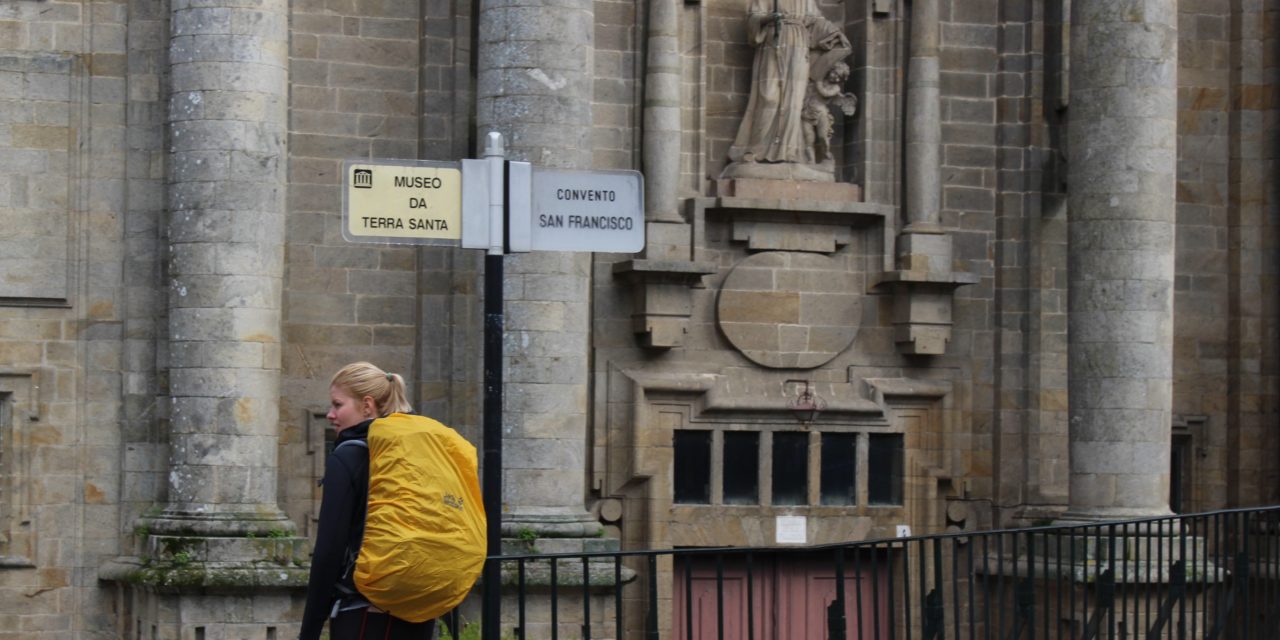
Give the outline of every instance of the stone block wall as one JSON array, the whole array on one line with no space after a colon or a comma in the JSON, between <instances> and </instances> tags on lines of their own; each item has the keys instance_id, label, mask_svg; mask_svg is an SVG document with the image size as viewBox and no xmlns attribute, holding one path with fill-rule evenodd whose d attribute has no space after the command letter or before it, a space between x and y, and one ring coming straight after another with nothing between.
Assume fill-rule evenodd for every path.
<instances>
[{"instance_id":1,"label":"stone block wall","mask_svg":"<svg viewBox=\"0 0 1280 640\"><path fill-rule=\"evenodd\" d=\"M561 300L565 281L532 265L509 280L510 314L588 337L568 347L590 353L588 379L572 371L574 392L531 401L521 423L553 437L566 411L587 425L583 450L553 451L555 465L580 465L588 504L625 485L623 515L609 526L630 547L670 539L671 442L658 437L697 422L698 403L721 401L699 385L702 374L721 375L736 401L756 395L773 403L715 409L773 423L787 420L779 378L811 379L847 423L871 430L897 418L881 408L872 421L867 378L926 380L950 385L945 402L916 396L903 411L929 411L927 425L907 441L920 451L909 491L934 501L941 490L974 502L975 518L1002 524L1037 520L1066 505L1066 220L1063 171L1067 57L1062 0L945 0L941 2L942 224L954 240L954 268L979 277L955 293L953 334L945 357L903 357L894 348L891 298L873 286L900 220L905 2L876 13L870 1L819 2L826 17L848 25L860 114L843 129L842 176L863 186L864 202L887 207L874 218L819 218L690 206L660 237L669 255L711 264L714 272L683 289L690 311L683 347L643 349L632 332L633 290L612 269L624 256L606 254L550 266L590 285L590 299ZM130 605L96 579L102 561L133 551L135 520L166 499L168 464L166 121L169 7L133 0L83 3L54 0L12 0L0 10L0 638L118 637ZM289 179L279 457L279 502L301 531L310 535L324 450L327 379L343 363L364 358L406 376L417 407L479 440L481 258L476 252L434 247L355 245L341 237L341 161L350 158L456 159L475 155L476 92L471 41L476 2L441 0L300 0L291 6ZM1179 2L1177 231L1173 414L1192 442L1190 510L1275 501L1280 485L1275 467L1280 250L1278 242L1277 2ZM758 251L742 242L739 223L764 215L778 237L842 237L833 257L853 273L860 300L856 338L831 364L783 372L759 366L734 347L718 317L719 290L734 267ZM746 105L752 52L745 42L744 0L678 2L682 91L679 195L708 198ZM588 149L581 150L594 169L640 167L645 3L596 0ZM547 382L562 373L554 356L530 353L512 369L512 381ZM859 520L859 536L907 514ZM549 464L530 448L514 457L528 468ZM512 500L549 493L546 486L511 488ZM683 526L673 535L707 535L715 527ZM252 615L238 608L224 622L253 624ZM909 514L938 525L936 512ZM260 606L290 607L272 596ZM823 536L841 533L828 519Z\"/></svg>"},{"instance_id":2,"label":"stone block wall","mask_svg":"<svg viewBox=\"0 0 1280 640\"><path fill-rule=\"evenodd\" d=\"M347 243L341 236L342 160L366 158L454 160L473 156L471 63L471 3L431 1L423 3L303 3L294 5L291 65L290 206L285 294L284 395L281 412L282 505L302 530L312 535L317 481L323 469L329 377L345 363L363 359L405 376L414 408L454 426L478 443L479 313L479 254L450 248Z\"/></svg>"},{"instance_id":3,"label":"stone block wall","mask_svg":"<svg viewBox=\"0 0 1280 640\"><path fill-rule=\"evenodd\" d=\"M113 637L116 623L110 593L97 585L97 565L120 551L131 518L154 501L156 461L152 456L156 433L155 318L165 296L158 280L156 252L162 176L158 58L163 58L154 9L126 3L16 2L0 7L0 229L0 404L0 583L0 638Z\"/></svg>"},{"instance_id":4,"label":"stone block wall","mask_svg":"<svg viewBox=\"0 0 1280 640\"><path fill-rule=\"evenodd\" d=\"M1193 3L1179 7L1178 127L1179 149L1177 222L1178 274L1175 283L1175 317L1178 321L1175 342L1174 414L1205 417L1190 436L1205 455L1193 458L1196 474L1203 477L1191 499L1192 504L1223 503L1226 497L1226 455L1229 395L1227 371L1231 356L1230 319L1217 311L1230 305L1231 256L1229 250L1228 168L1230 159L1231 83L1229 53L1232 48L1229 15L1211 3Z\"/></svg>"},{"instance_id":5,"label":"stone block wall","mask_svg":"<svg viewBox=\"0 0 1280 640\"><path fill-rule=\"evenodd\" d=\"M1274 418L1276 411L1275 354L1265 346L1276 325L1275 254L1276 173L1276 15L1280 10L1270 2L1232 9L1221 2L1179 3L1177 249L1175 290L1174 415L1186 421L1193 454L1188 471L1192 477L1188 508L1198 510L1270 500L1277 490L1274 471L1263 460L1275 447Z\"/></svg>"},{"instance_id":6,"label":"stone block wall","mask_svg":"<svg viewBox=\"0 0 1280 640\"><path fill-rule=\"evenodd\" d=\"M641 39L644 32L644 4L623 0L596 0L595 15L594 93L592 103L592 167L600 169L636 169L639 165L640 121L642 99L640 82L643 72Z\"/></svg>"}]
</instances>

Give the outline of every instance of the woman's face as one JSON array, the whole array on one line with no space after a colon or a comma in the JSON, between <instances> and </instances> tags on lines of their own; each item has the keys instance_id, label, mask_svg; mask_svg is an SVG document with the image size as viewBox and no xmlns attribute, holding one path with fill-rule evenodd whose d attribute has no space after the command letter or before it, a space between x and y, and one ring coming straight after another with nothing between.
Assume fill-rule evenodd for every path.
<instances>
[{"instance_id":1,"label":"woman's face","mask_svg":"<svg viewBox=\"0 0 1280 640\"><path fill-rule=\"evenodd\" d=\"M362 399L356 399L348 391L331 385L330 394L330 408L326 417L338 432L373 417L372 406L372 398L367 396Z\"/></svg>"}]
</instances>

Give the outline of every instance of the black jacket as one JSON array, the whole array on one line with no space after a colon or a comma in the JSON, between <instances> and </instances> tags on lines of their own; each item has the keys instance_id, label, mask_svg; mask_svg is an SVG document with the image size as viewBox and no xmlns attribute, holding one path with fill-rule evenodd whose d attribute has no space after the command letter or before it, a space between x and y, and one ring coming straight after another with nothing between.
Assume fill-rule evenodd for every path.
<instances>
[{"instance_id":1,"label":"black jacket","mask_svg":"<svg viewBox=\"0 0 1280 640\"><path fill-rule=\"evenodd\" d=\"M338 596L337 588L340 581L355 593L351 575L342 575L359 550L367 506L369 459L367 447L351 445L336 448L326 460L321 507L304 612L299 639L304 640L317 640ZM338 435L337 444L352 440L366 441L372 419L343 430Z\"/></svg>"}]
</instances>

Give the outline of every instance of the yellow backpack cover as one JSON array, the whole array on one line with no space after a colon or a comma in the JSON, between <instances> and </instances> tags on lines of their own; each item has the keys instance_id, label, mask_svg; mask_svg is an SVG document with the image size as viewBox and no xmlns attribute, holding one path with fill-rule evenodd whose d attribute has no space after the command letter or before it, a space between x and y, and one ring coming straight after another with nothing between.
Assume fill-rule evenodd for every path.
<instances>
[{"instance_id":1,"label":"yellow backpack cover","mask_svg":"<svg viewBox=\"0 0 1280 640\"><path fill-rule=\"evenodd\" d=\"M408 622L423 622L449 612L466 597L481 572L486 556L486 521L477 474L476 448L452 429L430 418L398 413L373 421L368 434L369 464L368 506L363 539L353 575L357 589L370 603Z\"/></svg>"}]
</instances>

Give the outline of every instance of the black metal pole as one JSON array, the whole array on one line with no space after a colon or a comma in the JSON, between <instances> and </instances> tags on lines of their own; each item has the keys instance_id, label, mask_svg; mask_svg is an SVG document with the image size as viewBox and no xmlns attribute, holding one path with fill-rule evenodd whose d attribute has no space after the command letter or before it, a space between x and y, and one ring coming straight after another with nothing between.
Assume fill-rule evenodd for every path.
<instances>
[{"instance_id":1,"label":"black metal pole","mask_svg":"<svg viewBox=\"0 0 1280 640\"><path fill-rule=\"evenodd\" d=\"M484 332L483 465L483 498L487 519L487 552L490 558L484 567L482 593L482 640L500 640L500 563L493 559L501 555L502 445L503 363L503 283L504 255L492 255L485 256L484 310L485 314Z\"/></svg>"},{"instance_id":2,"label":"black metal pole","mask_svg":"<svg viewBox=\"0 0 1280 640\"><path fill-rule=\"evenodd\" d=\"M487 560L483 571L481 640L499 640L501 619L501 563L495 559L501 556L501 535L503 471L502 451L503 447L503 337L504 329L503 308L504 256L506 248L507 184L505 153L502 136L497 132L489 132L486 137L484 156L488 185L489 245L485 260L484 292L483 405L483 429L484 467L483 500L487 516Z\"/></svg>"}]
</instances>

